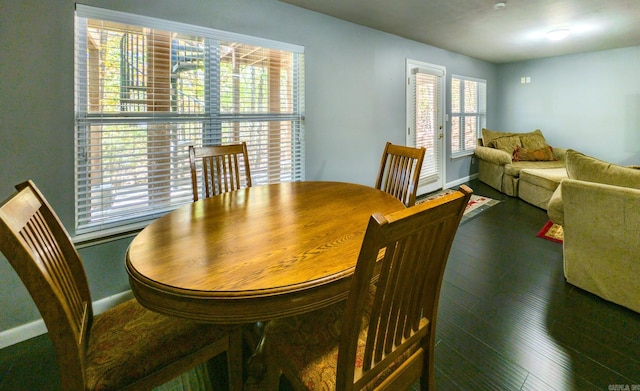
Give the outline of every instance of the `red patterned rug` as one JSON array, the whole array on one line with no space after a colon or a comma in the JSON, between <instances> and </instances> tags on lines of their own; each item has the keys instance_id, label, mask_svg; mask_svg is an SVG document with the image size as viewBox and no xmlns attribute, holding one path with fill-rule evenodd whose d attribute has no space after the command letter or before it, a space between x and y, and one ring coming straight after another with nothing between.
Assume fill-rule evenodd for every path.
<instances>
[{"instance_id":1,"label":"red patterned rug","mask_svg":"<svg viewBox=\"0 0 640 391\"><path fill-rule=\"evenodd\" d=\"M488 197L472 194L470 199L468 203L463 216L463 220L470 218L495 205L501 202L500 201ZM424 196L420 197L416 202L417 205L426 201L441 197L447 194L453 193L456 190L452 189L446 189Z\"/></svg>"},{"instance_id":2,"label":"red patterned rug","mask_svg":"<svg viewBox=\"0 0 640 391\"><path fill-rule=\"evenodd\" d=\"M548 221L538 233L536 236L545 239L555 242L559 243L563 243L563 227L552 222L553 221Z\"/></svg>"}]
</instances>

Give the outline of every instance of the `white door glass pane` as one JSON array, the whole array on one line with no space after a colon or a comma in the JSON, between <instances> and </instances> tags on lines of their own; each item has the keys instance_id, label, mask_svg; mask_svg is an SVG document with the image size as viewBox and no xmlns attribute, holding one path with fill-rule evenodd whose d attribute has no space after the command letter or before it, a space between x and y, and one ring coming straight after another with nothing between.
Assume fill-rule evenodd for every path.
<instances>
[{"instance_id":1,"label":"white door glass pane","mask_svg":"<svg viewBox=\"0 0 640 391\"><path fill-rule=\"evenodd\" d=\"M445 74L445 67L417 62L413 63L408 61L407 71L409 84L407 91L408 123L409 130L407 144L425 148L425 156L421 171L417 194L425 194L442 188L444 184L444 134L443 130L444 118L444 113L442 97L444 92Z\"/></svg>"},{"instance_id":2,"label":"white door glass pane","mask_svg":"<svg viewBox=\"0 0 640 391\"><path fill-rule=\"evenodd\" d=\"M416 73L415 119L416 147L426 147L425 157L421 172L421 181L426 182L436 180L438 173L438 166L439 158L436 143L438 135L437 105L438 77L434 75L420 73Z\"/></svg>"}]
</instances>

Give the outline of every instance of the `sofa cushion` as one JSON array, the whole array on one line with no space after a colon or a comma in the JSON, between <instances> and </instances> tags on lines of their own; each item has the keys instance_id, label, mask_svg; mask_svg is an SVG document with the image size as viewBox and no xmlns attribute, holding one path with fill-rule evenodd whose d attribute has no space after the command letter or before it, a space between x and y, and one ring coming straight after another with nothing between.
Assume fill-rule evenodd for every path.
<instances>
[{"instance_id":1,"label":"sofa cushion","mask_svg":"<svg viewBox=\"0 0 640 391\"><path fill-rule=\"evenodd\" d=\"M543 147L538 149L533 149L521 147L516 145L513 151L513 161L550 161L557 160L554 156L552 147L548 146Z\"/></svg>"},{"instance_id":2,"label":"sofa cushion","mask_svg":"<svg viewBox=\"0 0 640 391\"><path fill-rule=\"evenodd\" d=\"M520 176L521 182L525 181L541 188L547 189L552 192L555 191L558 186L563 179L567 178L567 173L565 168L547 168L545 169L524 169L520 171Z\"/></svg>"},{"instance_id":3,"label":"sofa cushion","mask_svg":"<svg viewBox=\"0 0 640 391\"><path fill-rule=\"evenodd\" d=\"M520 137L516 135L506 136L494 138L488 145L489 147L501 150L506 152L512 155L515 149L522 147L521 140L520 142Z\"/></svg>"},{"instance_id":4,"label":"sofa cushion","mask_svg":"<svg viewBox=\"0 0 640 391\"><path fill-rule=\"evenodd\" d=\"M558 168L562 168L566 166L564 161L555 160L553 161L523 161L513 162L504 166L504 174L516 177L518 177L521 169L539 169Z\"/></svg>"},{"instance_id":5,"label":"sofa cushion","mask_svg":"<svg viewBox=\"0 0 640 391\"><path fill-rule=\"evenodd\" d=\"M484 128L482 130L482 144L485 146L497 148L491 144L496 139L515 136L519 139L517 143L515 139L509 139L503 140L503 142L512 141L514 146L517 144L529 149L539 149L547 145L541 130L537 129L531 132L525 133L501 132L491 130ZM512 155L513 149L506 151Z\"/></svg>"},{"instance_id":6,"label":"sofa cushion","mask_svg":"<svg viewBox=\"0 0 640 391\"><path fill-rule=\"evenodd\" d=\"M566 156L566 162L568 177L573 179L631 188L640 189L640 170L638 170L610 163L588 156L574 150L568 149Z\"/></svg>"},{"instance_id":7,"label":"sofa cushion","mask_svg":"<svg viewBox=\"0 0 640 391\"><path fill-rule=\"evenodd\" d=\"M566 169L564 167L560 168L522 169L520 172L518 195L521 199L542 209L548 210L548 204L554 192L559 186L560 182L567 177Z\"/></svg>"}]
</instances>

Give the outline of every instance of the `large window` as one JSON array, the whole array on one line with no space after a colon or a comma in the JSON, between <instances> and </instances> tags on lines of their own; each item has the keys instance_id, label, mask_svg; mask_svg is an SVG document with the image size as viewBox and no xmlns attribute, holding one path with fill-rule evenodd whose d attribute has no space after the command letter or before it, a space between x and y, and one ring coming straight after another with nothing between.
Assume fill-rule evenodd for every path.
<instances>
[{"instance_id":1,"label":"large window","mask_svg":"<svg viewBox=\"0 0 640 391\"><path fill-rule=\"evenodd\" d=\"M297 46L145 17L78 5L76 9L75 55L76 59L76 235L102 236L137 228L152 219L192 200L188 153L188 145L226 144L247 141L254 185L304 179L304 138L303 125L304 93L303 48Z\"/></svg>"},{"instance_id":2,"label":"large window","mask_svg":"<svg viewBox=\"0 0 640 391\"><path fill-rule=\"evenodd\" d=\"M482 128L486 126L486 81L460 76L453 75L451 81L451 148L452 156L459 156L472 154L477 144L477 139Z\"/></svg>"}]
</instances>

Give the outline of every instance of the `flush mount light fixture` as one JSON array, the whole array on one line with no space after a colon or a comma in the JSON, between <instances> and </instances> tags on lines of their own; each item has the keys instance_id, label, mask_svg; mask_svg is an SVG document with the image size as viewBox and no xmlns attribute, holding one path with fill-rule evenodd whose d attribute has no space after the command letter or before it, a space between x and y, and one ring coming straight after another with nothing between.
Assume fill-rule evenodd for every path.
<instances>
[{"instance_id":1,"label":"flush mount light fixture","mask_svg":"<svg viewBox=\"0 0 640 391\"><path fill-rule=\"evenodd\" d=\"M497 11L504 9L506 6L506 2L498 2L494 4L494 9Z\"/></svg>"},{"instance_id":2,"label":"flush mount light fixture","mask_svg":"<svg viewBox=\"0 0 640 391\"><path fill-rule=\"evenodd\" d=\"M566 38L571 34L571 30L567 28L562 28L558 29L555 29L547 32L546 35L547 39L554 41L558 41L562 40Z\"/></svg>"}]
</instances>

